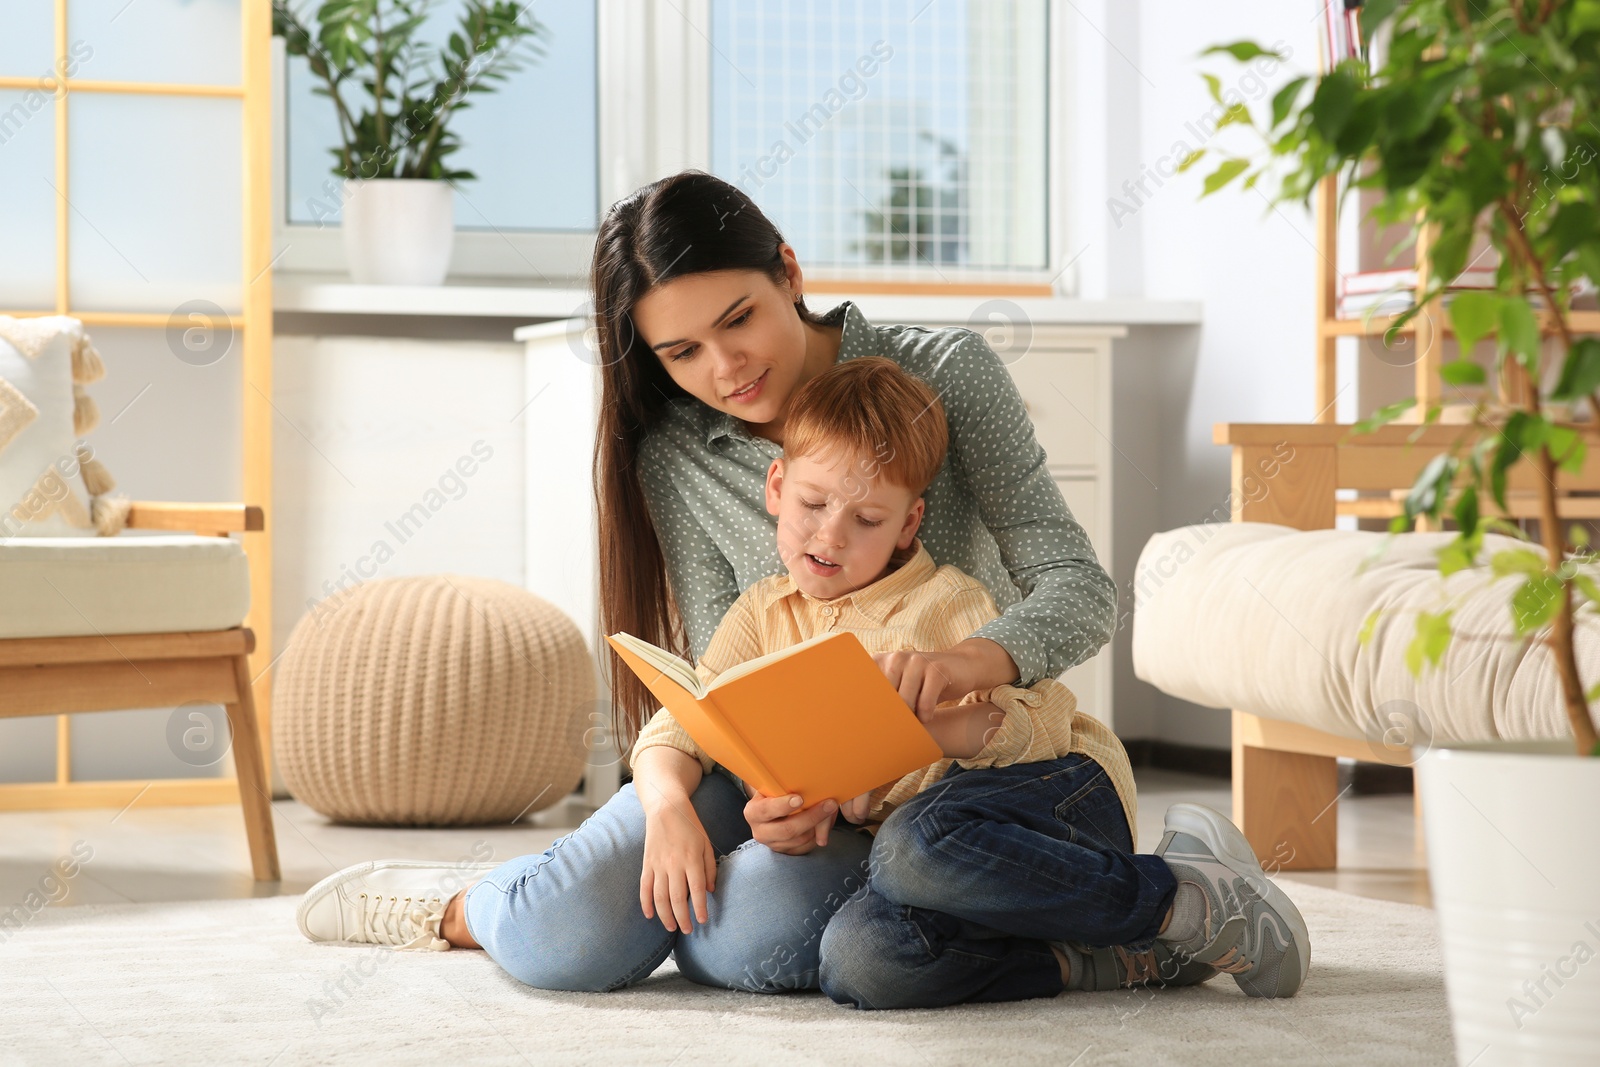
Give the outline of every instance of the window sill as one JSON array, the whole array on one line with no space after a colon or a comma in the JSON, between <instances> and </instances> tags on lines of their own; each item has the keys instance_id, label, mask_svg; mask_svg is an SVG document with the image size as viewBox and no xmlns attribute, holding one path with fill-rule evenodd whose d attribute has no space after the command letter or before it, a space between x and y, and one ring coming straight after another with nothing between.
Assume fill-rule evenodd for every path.
<instances>
[{"instance_id":1,"label":"window sill","mask_svg":"<svg viewBox=\"0 0 1600 1067\"><path fill-rule=\"evenodd\" d=\"M510 319L533 323L563 320L581 314L588 305L588 289L474 284L469 280L431 287L352 284L341 275L280 272L274 278L274 309L279 313L407 316ZM1069 298L950 296L873 294L852 298L848 294L821 293L811 296L812 310L823 311L846 299L854 299L873 323L993 325L1007 303L1020 309L1030 323L1091 326L1199 325L1202 315L1201 302L1133 299L1083 300Z\"/></svg>"}]
</instances>

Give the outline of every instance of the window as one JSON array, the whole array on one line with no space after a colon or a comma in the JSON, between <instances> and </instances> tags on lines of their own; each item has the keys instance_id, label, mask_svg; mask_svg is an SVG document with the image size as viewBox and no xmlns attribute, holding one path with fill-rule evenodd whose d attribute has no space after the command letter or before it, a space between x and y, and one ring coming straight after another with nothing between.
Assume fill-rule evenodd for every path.
<instances>
[{"instance_id":1,"label":"window","mask_svg":"<svg viewBox=\"0 0 1600 1067\"><path fill-rule=\"evenodd\" d=\"M533 9L554 31L546 57L463 114L461 163L480 177L459 187L454 277L512 277L539 284L583 286L597 220L610 204L649 181L686 167L704 168L742 187L775 220L817 279L935 286L961 282L1031 284L1047 292L1064 258L1062 94L1065 25L1059 0L842 0L800 5L767 0L566 0ZM281 213L275 243L279 269L341 271L343 264L328 147L336 143L331 106L313 88L304 63L279 59L285 102L279 139ZM459 0L441 0L429 30L453 23Z\"/></svg>"},{"instance_id":2,"label":"window","mask_svg":"<svg viewBox=\"0 0 1600 1067\"><path fill-rule=\"evenodd\" d=\"M476 179L456 182L455 216L458 233L454 273L538 275L547 271L550 258L539 247L569 247L572 239L592 236L599 219L597 47L596 4L569 1L530 9L547 31L541 40L543 55L509 76L487 95L476 95L450 122L463 143L450 164L474 172ZM330 149L340 143L334 110L304 58L284 56L279 42L279 67L285 99L279 158L284 159L278 245L292 269L335 269L337 230L343 180L333 173ZM442 44L460 21L460 0L445 0L433 8L418 37L434 45ZM317 4L295 4L308 28L314 27ZM346 98L352 105L365 101L365 93L352 89ZM554 236L555 242L540 242L539 235Z\"/></svg>"},{"instance_id":3,"label":"window","mask_svg":"<svg viewBox=\"0 0 1600 1067\"><path fill-rule=\"evenodd\" d=\"M1048 8L1047 0L977 3L966 0L886 0L869 4L796 5L775 0L713 0L711 11L711 170L749 193L784 231L804 262L826 265L851 276L939 276L957 272L1043 271L1048 265Z\"/></svg>"}]
</instances>

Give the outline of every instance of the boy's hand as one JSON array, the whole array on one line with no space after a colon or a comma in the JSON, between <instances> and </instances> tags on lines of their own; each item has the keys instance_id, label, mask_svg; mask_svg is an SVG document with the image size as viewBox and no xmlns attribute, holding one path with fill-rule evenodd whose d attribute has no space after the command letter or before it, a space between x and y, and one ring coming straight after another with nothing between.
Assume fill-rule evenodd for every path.
<instances>
[{"instance_id":1,"label":"boy's hand","mask_svg":"<svg viewBox=\"0 0 1600 1067\"><path fill-rule=\"evenodd\" d=\"M957 676L954 658L944 653L902 650L872 653L873 660L924 725L928 723L937 705L947 699L959 699L965 692L946 696Z\"/></svg>"},{"instance_id":2,"label":"boy's hand","mask_svg":"<svg viewBox=\"0 0 1600 1067\"><path fill-rule=\"evenodd\" d=\"M825 847L838 807L835 801L827 799L802 809L798 806L802 798L798 794L770 797L752 789L752 796L745 806L743 814L752 831L752 837L776 852L792 855L803 855L818 847Z\"/></svg>"},{"instance_id":3,"label":"boy's hand","mask_svg":"<svg viewBox=\"0 0 1600 1067\"><path fill-rule=\"evenodd\" d=\"M848 801L841 807L840 812L848 822L859 825L865 822L870 810L871 798L871 790L857 796Z\"/></svg>"}]
</instances>

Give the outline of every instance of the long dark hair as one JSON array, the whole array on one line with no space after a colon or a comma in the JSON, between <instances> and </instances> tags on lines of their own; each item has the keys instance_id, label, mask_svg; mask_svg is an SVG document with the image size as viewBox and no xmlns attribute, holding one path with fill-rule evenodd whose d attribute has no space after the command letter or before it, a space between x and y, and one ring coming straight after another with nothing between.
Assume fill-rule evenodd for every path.
<instances>
[{"instance_id":1,"label":"long dark hair","mask_svg":"<svg viewBox=\"0 0 1600 1067\"><path fill-rule=\"evenodd\" d=\"M632 326L632 308L654 287L683 276L715 271L742 270L762 272L779 285L787 284L779 230L741 189L704 171L690 169L645 185L611 207L598 230L591 270L591 286L602 375L602 394L593 469L599 536L601 633L627 632L692 660L684 624L668 581L663 553L646 505L636 466L640 445L670 399L686 396ZM599 650L612 694L612 733L620 753L626 757L641 727L657 707L656 700L605 642ZM815 325L823 321L798 298L794 306L802 320Z\"/></svg>"}]
</instances>

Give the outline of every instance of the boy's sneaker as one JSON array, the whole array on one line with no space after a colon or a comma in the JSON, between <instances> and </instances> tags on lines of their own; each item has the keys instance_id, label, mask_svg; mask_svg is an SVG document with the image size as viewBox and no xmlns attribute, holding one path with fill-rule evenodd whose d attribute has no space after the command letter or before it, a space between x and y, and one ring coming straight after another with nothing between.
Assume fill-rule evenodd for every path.
<instances>
[{"instance_id":1,"label":"boy's sneaker","mask_svg":"<svg viewBox=\"0 0 1600 1067\"><path fill-rule=\"evenodd\" d=\"M1048 943L1064 952L1069 961L1070 975L1067 988L1072 990L1106 991L1137 986L1176 987L1200 984L1214 977L1218 972L1214 966L1195 960L1171 944L1157 940L1144 952L1131 952L1121 946L1097 948L1075 942L1053 941Z\"/></svg>"},{"instance_id":2,"label":"boy's sneaker","mask_svg":"<svg viewBox=\"0 0 1600 1067\"><path fill-rule=\"evenodd\" d=\"M1180 909L1176 899L1168 935L1157 935L1194 959L1232 974L1240 988L1253 997L1289 997L1299 989L1309 971L1310 937L1302 916L1288 896L1266 876L1244 836L1232 822L1214 810L1199 804L1177 803L1167 810L1164 836L1155 853L1165 859L1179 882L1179 894L1191 887L1188 907Z\"/></svg>"},{"instance_id":3,"label":"boy's sneaker","mask_svg":"<svg viewBox=\"0 0 1600 1067\"><path fill-rule=\"evenodd\" d=\"M385 945L401 950L445 951L452 947L439 932L445 907L451 897L472 880L468 875L484 872L501 865L495 862L453 864L398 859L369 861L350 866L324 879L307 891L297 910L298 927L309 940Z\"/></svg>"}]
</instances>

